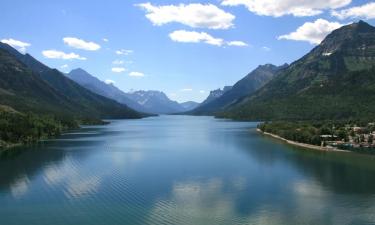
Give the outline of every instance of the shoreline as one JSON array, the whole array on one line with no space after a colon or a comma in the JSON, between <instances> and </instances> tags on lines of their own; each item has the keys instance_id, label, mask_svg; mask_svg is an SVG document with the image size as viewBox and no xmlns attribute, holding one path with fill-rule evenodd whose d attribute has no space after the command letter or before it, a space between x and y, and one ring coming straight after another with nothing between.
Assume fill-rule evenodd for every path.
<instances>
[{"instance_id":1,"label":"shoreline","mask_svg":"<svg viewBox=\"0 0 375 225\"><path fill-rule=\"evenodd\" d=\"M256 130L256 131L266 136L271 137L275 139L280 140L290 145L304 148L312 150L315 150L329 152L351 152L353 151L344 150L331 147L324 147L308 144L292 141L279 136L271 133L261 131L258 127Z\"/></svg>"}]
</instances>

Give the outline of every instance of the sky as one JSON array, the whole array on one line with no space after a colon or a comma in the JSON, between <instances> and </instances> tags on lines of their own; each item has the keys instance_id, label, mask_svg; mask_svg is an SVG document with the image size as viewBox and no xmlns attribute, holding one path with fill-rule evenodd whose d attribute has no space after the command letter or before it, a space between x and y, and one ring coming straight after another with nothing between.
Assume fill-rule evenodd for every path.
<instances>
[{"instance_id":1,"label":"sky","mask_svg":"<svg viewBox=\"0 0 375 225\"><path fill-rule=\"evenodd\" d=\"M66 72L79 67L102 80L115 85L124 91L137 90L159 90L165 92L171 99L181 102L192 100L200 102L206 98L210 91L228 85L232 85L259 65L269 63L277 65L293 62L308 52L333 30L341 26L361 19L375 26L375 2L360 0L187 0L110 0L102 1L66 0L62 1L44 0L1 0L0 41L11 45L21 52L30 54L50 67Z\"/></svg>"}]
</instances>

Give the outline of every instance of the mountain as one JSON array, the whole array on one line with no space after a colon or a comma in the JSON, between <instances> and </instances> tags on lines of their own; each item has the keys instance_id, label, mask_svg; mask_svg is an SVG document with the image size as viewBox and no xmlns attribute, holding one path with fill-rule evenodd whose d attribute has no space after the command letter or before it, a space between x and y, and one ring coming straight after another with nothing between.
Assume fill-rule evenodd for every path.
<instances>
[{"instance_id":1,"label":"mountain","mask_svg":"<svg viewBox=\"0 0 375 225\"><path fill-rule=\"evenodd\" d=\"M205 105L211 102L220 97L225 93L231 89L233 87L231 86L224 86L224 88L222 89L217 89L210 91L210 94L208 96L200 105L201 106Z\"/></svg>"},{"instance_id":2,"label":"mountain","mask_svg":"<svg viewBox=\"0 0 375 225\"><path fill-rule=\"evenodd\" d=\"M188 101L186 102L180 103L180 106L182 106L184 110L185 111L189 111L194 109L201 103L199 103L192 101Z\"/></svg>"},{"instance_id":3,"label":"mountain","mask_svg":"<svg viewBox=\"0 0 375 225\"><path fill-rule=\"evenodd\" d=\"M211 114L222 111L227 107L236 102L242 98L253 93L264 85L268 82L281 70L287 67L287 63L281 66L277 66L270 64L266 64L259 66L239 81L233 85L233 87L228 89L221 94L217 97L212 99L211 100L200 105L200 106L193 110L192 114Z\"/></svg>"},{"instance_id":4,"label":"mountain","mask_svg":"<svg viewBox=\"0 0 375 225\"><path fill-rule=\"evenodd\" d=\"M70 71L66 76L76 82L82 86L95 93L114 100L120 103L125 104L131 108L141 112L153 114L164 114L175 113L185 111L191 108L186 109L184 105L180 105L176 102L169 99L163 92L157 91L146 91L124 92L112 84L108 84L102 81L80 68Z\"/></svg>"},{"instance_id":5,"label":"mountain","mask_svg":"<svg viewBox=\"0 0 375 225\"><path fill-rule=\"evenodd\" d=\"M170 100L163 92L159 91L147 91L139 90L141 91L136 91L127 93L130 99L131 99L139 104L147 111L144 111L148 113L163 114L168 114L177 113L185 111L185 110L178 102Z\"/></svg>"},{"instance_id":6,"label":"mountain","mask_svg":"<svg viewBox=\"0 0 375 225\"><path fill-rule=\"evenodd\" d=\"M21 111L32 111L38 113L46 112L51 113L64 113L71 115L74 108L79 106L72 102L70 102L68 98L49 85L35 73L8 52L0 48L0 104L5 108L12 108Z\"/></svg>"},{"instance_id":7,"label":"mountain","mask_svg":"<svg viewBox=\"0 0 375 225\"><path fill-rule=\"evenodd\" d=\"M97 120L103 118L139 118L143 115L135 111L124 105L99 95L95 94L74 82L55 69L51 69L38 61L28 54L23 55L8 45L0 42L0 69L0 104L12 107L17 111L26 112L45 113L67 117L73 117L77 119L84 120L88 119L93 120Z\"/></svg>"},{"instance_id":8,"label":"mountain","mask_svg":"<svg viewBox=\"0 0 375 225\"><path fill-rule=\"evenodd\" d=\"M258 120L312 120L333 119L337 120L344 119L375 119L375 28L361 20L360 22L344 26L332 32L317 46L302 58L296 61L286 68L272 80L252 95L248 96L238 103L230 107L227 111L218 116L237 119Z\"/></svg>"},{"instance_id":9,"label":"mountain","mask_svg":"<svg viewBox=\"0 0 375 225\"><path fill-rule=\"evenodd\" d=\"M112 84L108 84L102 81L80 68L78 68L69 72L66 76L77 83L89 90L95 93L108 98L116 101L122 104L124 104L133 109L140 112L146 112L147 110L139 104L129 98L130 96L126 93L122 91Z\"/></svg>"}]
</instances>

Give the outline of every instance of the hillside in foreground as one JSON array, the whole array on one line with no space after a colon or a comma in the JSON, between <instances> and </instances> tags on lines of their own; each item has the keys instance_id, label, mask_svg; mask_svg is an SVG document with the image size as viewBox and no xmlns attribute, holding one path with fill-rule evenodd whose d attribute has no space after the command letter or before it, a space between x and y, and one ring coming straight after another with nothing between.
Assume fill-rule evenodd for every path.
<instances>
[{"instance_id":1,"label":"hillside in foreground","mask_svg":"<svg viewBox=\"0 0 375 225\"><path fill-rule=\"evenodd\" d=\"M224 112L217 114L222 117L244 120L336 120L351 119L372 120L375 116L375 28L364 22L359 22L344 26L332 32L316 47L306 55L289 66L263 87L253 94L248 96Z\"/></svg>"}]
</instances>

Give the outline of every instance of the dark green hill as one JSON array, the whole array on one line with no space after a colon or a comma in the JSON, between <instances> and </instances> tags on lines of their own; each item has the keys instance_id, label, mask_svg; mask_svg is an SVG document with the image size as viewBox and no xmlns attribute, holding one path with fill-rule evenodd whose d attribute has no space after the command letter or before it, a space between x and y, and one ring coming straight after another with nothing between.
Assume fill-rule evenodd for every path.
<instances>
[{"instance_id":1,"label":"dark green hill","mask_svg":"<svg viewBox=\"0 0 375 225\"><path fill-rule=\"evenodd\" d=\"M80 107L72 102L70 102L68 98L49 85L35 73L29 69L10 54L4 50L0 49L0 104L10 106L15 109L22 112L31 111L37 113L49 113L64 114L71 117L73 116L74 107Z\"/></svg>"},{"instance_id":2,"label":"dark green hill","mask_svg":"<svg viewBox=\"0 0 375 225\"><path fill-rule=\"evenodd\" d=\"M375 119L375 28L364 22L360 21L337 29L327 36L323 42L306 55L286 68L277 76L262 88L218 116L237 119L256 120L282 120L341 119Z\"/></svg>"},{"instance_id":3,"label":"dark green hill","mask_svg":"<svg viewBox=\"0 0 375 225\"><path fill-rule=\"evenodd\" d=\"M38 113L42 112L67 115L80 119L125 118L139 118L143 115L126 106L115 101L91 92L63 75L62 73L55 69L51 69L38 61L28 54L22 55L14 49L7 45L0 43L1 58L0 62L2 70L0 75L1 83L1 100L0 104L8 105L20 111L30 111Z\"/></svg>"},{"instance_id":4,"label":"dark green hill","mask_svg":"<svg viewBox=\"0 0 375 225\"><path fill-rule=\"evenodd\" d=\"M253 93L264 85L272 79L279 71L288 65L277 66L269 64L259 66L242 79L235 84L231 89L225 92L219 97L205 104L203 103L191 112L193 114L208 115L219 112L223 110L230 105L234 104L240 100L244 97Z\"/></svg>"}]
</instances>

